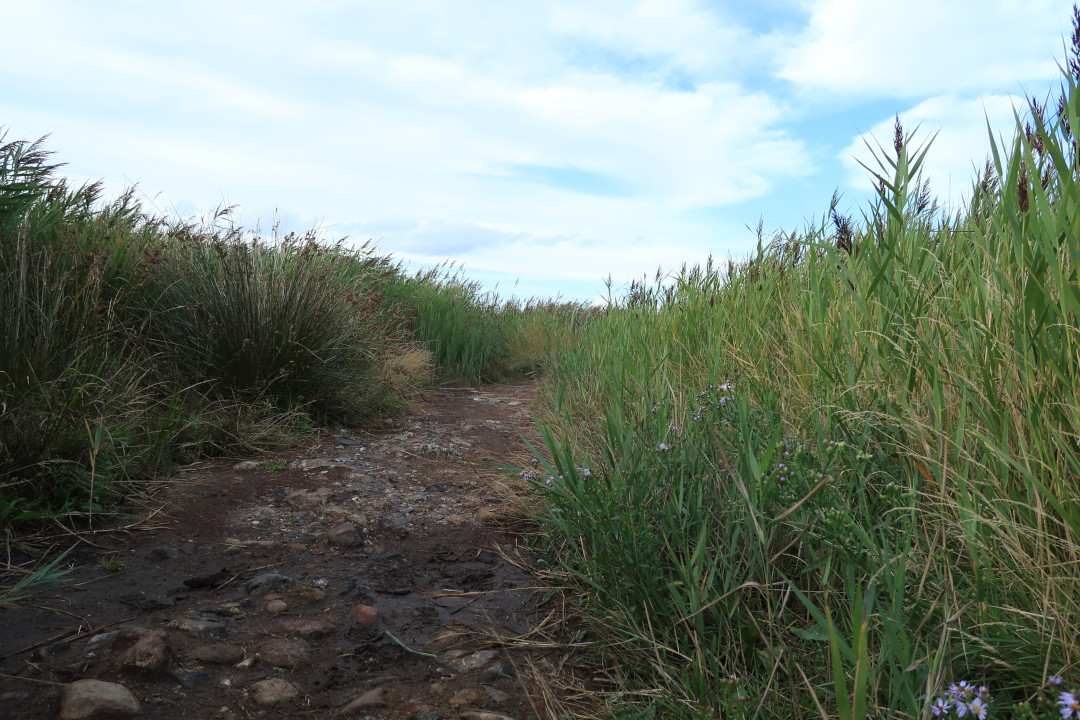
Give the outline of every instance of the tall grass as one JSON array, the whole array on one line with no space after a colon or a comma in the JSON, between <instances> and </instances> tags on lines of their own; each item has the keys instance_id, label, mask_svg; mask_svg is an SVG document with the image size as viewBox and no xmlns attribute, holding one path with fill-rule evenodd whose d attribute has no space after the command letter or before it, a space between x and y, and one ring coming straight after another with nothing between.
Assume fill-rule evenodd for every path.
<instances>
[{"instance_id":1,"label":"tall grass","mask_svg":"<svg viewBox=\"0 0 1080 720\"><path fill-rule=\"evenodd\" d=\"M880 150L874 176L880 192L857 222L831 209L821 224L801 234L779 236L744 263L687 268L662 286L636 285L553 359L544 429L547 458L524 474L544 489L543 519L553 531L565 571L580 581L585 605L621 655L622 698L675 715L928 717L933 700L959 679L989 686L995 713L1035 696L1051 674L1064 673L1067 688L1080 684L1072 666L1080 659L1080 510L1080 372L1077 264L1080 259L1080 189L1075 128L1080 127L1080 34L1064 71L1060 105L1032 103L1017 119L1017 136L1006 146L994 138L993 158L966 211L950 218L938 211L919 172L930 143L917 147L898 125L891 151ZM1057 706L1034 710L1055 717Z\"/></svg>"},{"instance_id":2,"label":"tall grass","mask_svg":"<svg viewBox=\"0 0 1080 720\"><path fill-rule=\"evenodd\" d=\"M590 316L590 309L581 303L535 300L520 301L500 298L496 293L483 291L479 283L467 280L452 264L415 273L412 277L401 273L388 276L384 288L384 303L399 309L406 329L427 344L446 381L482 382L503 380L518 375L538 371L554 348L556 341L564 337Z\"/></svg>"},{"instance_id":3,"label":"tall grass","mask_svg":"<svg viewBox=\"0 0 1080 720\"><path fill-rule=\"evenodd\" d=\"M101 203L99 185L69 189L41 142L3 142L0 137L0 316L6 330L0 337L0 530L55 515L92 520L148 478L174 465L211 454L244 452L292 443L318 423L357 424L401 408L410 397L430 383L436 361L443 374L474 379L496 377L537 365L538 355L524 362L508 358L526 316L538 313L482 294L475 285L437 271L407 279L395 264L365 246L353 251L312 234L265 237L232 224L226 211L203 223L165 220L145 214L130 192L111 203Z\"/></svg>"}]
</instances>

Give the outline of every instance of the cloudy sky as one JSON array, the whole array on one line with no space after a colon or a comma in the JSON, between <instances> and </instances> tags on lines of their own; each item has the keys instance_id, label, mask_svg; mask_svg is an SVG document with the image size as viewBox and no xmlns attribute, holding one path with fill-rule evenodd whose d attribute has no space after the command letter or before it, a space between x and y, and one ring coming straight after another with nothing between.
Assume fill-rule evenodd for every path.
<instances>
[{"instance_id":1,"label":"cloudy sky","mask_svg":"<svg viewBox=\"0 0 1080 720\"><path fill-rule=\"evenodd\" d=\"M958 204L987 152L987 123L1010 135L1014 108L1027 93L1043 99L1056 83L1063 36L1070 34L1070 3L1038 0L602 0L194 1L163 3L0 0L5 29L0 72L0 120L9 141L51 135L48 145L76 181L103 179L114 194L136 183L148 206L170 216L201 216L222 205L237 205L244 223L300 230L319 225L331 238L375 239L382 250L418 267L454 259L471 277L506 294L594 299L610 273L616 284L708 257L746 256L761 218L767 231L797 229L821 216L836 188L853 209L867 189L864 136L891 145L893 115L937 138L928 163L933 186Z\"/></svg>"}]
</instances>

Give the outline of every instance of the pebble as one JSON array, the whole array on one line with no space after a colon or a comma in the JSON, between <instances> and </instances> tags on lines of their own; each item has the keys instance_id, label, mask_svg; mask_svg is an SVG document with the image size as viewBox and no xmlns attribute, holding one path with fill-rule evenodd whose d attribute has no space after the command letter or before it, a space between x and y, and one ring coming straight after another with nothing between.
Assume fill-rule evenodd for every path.
<instances>
[{"instance_id":1,"label":"pebble","mask_svg":"<svg viewBox=\"0 0 1080 720\"><path fill-rule=\"evenodd\" d=\"M481 686L492 703L496 705L502 705L509 702L511 699L511 695L496 688L484 685L486 686Z\"/></svg>"},{"instance_id":2,"label":"pebble","mask_svg":"<svg viewBox=\"0 0 1080 720\"><path fill-rule=\"evenodd\" d=\"M430 706L421 706L410 716L410 720L442 720L441 716L437 710Z\"/></svg>"},{"instance_id":3,"label":"pebble","mask_svg":"<svg viewBox=\"0 0 1080 720\"><path fill-rule=\"evenodd\" d=\"M198 646L187 655L191 659L200 662L216 664L233 664L241 661L245 654L243 648L237 645L223 644Z\"/></svg>"},{"instance_id":4,"label":"pebble","mask_svg":"<svg viewBox=\"0 0 1080 720\"><path fill-rule=\"evenodd\" d=\"M260 648L259 654L261 659L273 667L286 668L293 668L300 664L306 664L312 660L313 652L311 645L303 640L272 639L266 642Z\"/></svg>"},{"instance_id":5,"label":"pebble","mask_svg":"<svg viewBox=\"0 0 1080 720\"><path fill-rule=\"evenodd\" d=\"M90 720L98 718L128 718L140 713L140 706L133 694L123 685L91 679L83 679L64 686L61 695L61 708L59 720Z\"/></svg>"},{"instance_id":6,"label":"pebble","mask_svg":"<svg viewBox=\"0 0 1080 720\"><path fill-rule=\"evenodd\" d=\"M450 658L447 662L450 666L459 672L467 672L478 669L494 660L497 654L495 650L481 650L468 655Z\"/></svg>"},{"instance_id":7,"label":"pebble","mask_svg":"<svg viewBox=\"0 0 1080 720\"><path fill-rule=\"evenodd\" d=\"M255 461L247 460L249 461L243 461L238 463L233 466L233 470L238 471L249 471L262 469L262 463Z\"/></svg>"},{"instance_id":8,"label":"pebble","mask_svg":"<svg viewBox=\"0 0 1080 720\"><path fill-rule=\"evenodd\" d=\"M362 604L354 606L354 612L357 618L357 624L362 627L369 627L374 625L382 614L379 610L371 606Z\"/></svg>"},{"instance_id":9,"label":"pebble","mask_svg":"<svg viewBox=\"0 0 1080 720\"><path fill-rule=\"evenodd\" d=\"M488 711L478 710L463 711L460 717L464 720L515 720L512 717L505 715Z\"/></svg>"},{"instance_id":10,"label":"pebble","mask_svg":"<svg viewBox=\"0 0 1080 720\"><path fill-rule=\"evenodd\" d=\"M500 661L493 664L485 670L482 676L482 679L489 682L510 677L509 672L505 664L501 661Z\"/></svg>"},{"instance_id":11,"label":"pebble","mask_svg":"<svg viewBox=\"0 0 1080 720\"><path fill-rule=\"evenodd\" d=\"M210 680L210 674L206 669L181 669L173 670L168 674L185 688L192 689L206 683Z\"/></svg>"},{"instance_id":12,"label":"pebble","mask_svg":"<svg viewBox=\"0 0 1080 720\"><path fill-rule=\"evenodd\" d=\"M366 692L353 700L341 710L341 714L346 715L355 714L368 709L382 707L386 705L385 695L386 693L385 688L377 687Z\"/></svg>"},{"instance_id":13,"label":"pebble","mask_svg":"<svg viewBox=\"0 0 1080 720\"><path fill-rule=\"evenodd\" d=\"M168 560L174 558L179 554L176 549L165 546L159 546L150 550L147 555L152 560Z\"/></svg>"},{"instance_id":14,"label":"pebble","mask_svg":"<svg viewBox=\"0 0 1080 720\"><path fill-rule=\"evenodd\" d=\"M251 687L254 691L254 700L256 704L266 707L280 704L294 700L300 696L299 690L289 682L279 678L271 678L255 682Z\"/></svg>"},{"instance_id":15,"label":"pebble","mask_svg":"<svg viewBox=\"0 0 1080 720\"><path fill-rule=\"evenodd\" d=\"M484 700L487 696L485 692L479 688L467 688L456 693L450 698L449 703L456 708L464 706L476 705Z\"/></svg>"},{"instance_id":16,"label":"pebble","mask_svg":"<svg viewBox=\"0 0 1080 720\"><path fill-rule=\"evenodd\" d=\"M171 651L166 630L155 630L140 628L122 632L120 637L124 639L134 639L135 643L121 654L117 662L123 667L148 672L158 672L162 670L168 665Z\"/></svg>"},{"instance_id":17,"label":"pebble","mask_svg":"<svg viewBox=\"0 0 1080 720\"><path fill-rule=\"evenodd\" d=\"M289 619L278 623L271 627L270 632L288 637L306 639L318 638L330 634L333 630L333 626L321 621L302 619Z\"/></svg>"},{"instance_id":18,"label":"pebble","mask_svg":"<svg viewBox=\"0 0 1080 720\"><path fill-rule=\"evenodd\" d=\"M227 638L228 633L227 629L223 623L217 621L198 618L187 618L179 623L179 628L203 640L223 640Z\"/></svg>"},{"instance_id":19,"label":"pebble","mask_svg":"<svg viewBox=\"0 0 1080 720\"><path fill-rule=\"evenodd\" d=\"M266 610L272 614L278 614L288 609L288 605L280 599L275 599L267 604Z\"/></svg>"},{"instance_id":20,"label":"pebble","mask_svg":"<svg viewBox=\"0 0 1080 720\"><path fill-rule=\"evenodd\" d=\"M287 576L272 572L262 574L250 580L245 586L248 593L255 596L262 595L281 590L289 586L293 581Z\"/></svg>"},{"instance_id":21,"label":"pebble","mask_svg":"<svg viewBox=\"0 0 1080 720\"><path fill-rule=\"evenodd\" d=\"M355 525L349 521L338 525L332 528L328 531L326 536L328 541L332 544L341 547L354 547L358 546L362 543L362 539Z\"/></svg>"}]
</instances>

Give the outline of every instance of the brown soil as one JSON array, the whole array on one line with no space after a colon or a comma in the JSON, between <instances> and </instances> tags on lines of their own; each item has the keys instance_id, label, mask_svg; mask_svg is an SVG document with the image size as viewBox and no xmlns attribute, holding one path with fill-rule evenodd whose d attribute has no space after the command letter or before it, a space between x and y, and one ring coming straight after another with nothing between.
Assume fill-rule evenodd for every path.
<instances>
[{"instance_id":1,"label":"brown soil","mask_svg":"<svg viewBox=\"0 0 1080 720\"><path fill-rule=\"evenodd\" d=\"M87 535L70 556L77 566L65 585L42 592L26 607L0 608L0 717L56 719L63 685L87 677L127 686L141 704L140 718L284 718L333 716L366 692L382 687L382 701L351 714L376 718L481 717L470 711L490 711L519 719L554 716L550 684L536 681L537 667L551 674L552 651L541 646L548 613L531 570L537 561L508 529L508 508L525 487L496 468L529 460L523 437L535 436L529 409L536 390L526 385L435 391L413 414L388 423L384 430L322 436L318 445L279 459L289 464L285 470L239 469L231 464L203 464L177 473L159 499L163 509L151 518ZM257 682L280 677L300 691L297 698L270 705L257 703ZM165 644L136 655L128 648L154 630L166 632ZM286 586L268 592L249 583L268 572L288 577ZM288 642L298 659L291 663L274 658ZM110 573L102 560L120 557L124 569ZM59 548L75 542L71 536L55 538Z\"/></svg>"}]
</instances>

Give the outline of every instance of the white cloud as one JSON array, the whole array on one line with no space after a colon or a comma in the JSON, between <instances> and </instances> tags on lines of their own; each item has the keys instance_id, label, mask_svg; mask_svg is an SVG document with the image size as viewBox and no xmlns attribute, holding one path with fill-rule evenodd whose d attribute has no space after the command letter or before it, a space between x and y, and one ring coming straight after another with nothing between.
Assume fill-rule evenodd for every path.
<instances>
[{"instance_id":1,"label":"white cloud","mask_svg":"<svg viewBox=\"0 0 1080 720\"><path fill-rule=\"evenodd\" d=\"M886 3L824 0L792 14L787 0L730 6L705 0L559 0L507 3L473 0L257 2L194 2L171 6L116 0L90 5L72 0L0 1L0 13L21 29L6 39L8 55L35 59L3 72L0 120L22 138L54 133L50 145L77 178L104 178L115 191L133 182L182 212L206 212L223 203L238 203L247 222L261 215L265 227L277 207L292 227L316 223L361 241L370 235L403 258L430 263L457 257L478 270L584 282L614 273L617 282L715 253L739 253L753 241L743 224L800 202L780 193L836 182L816 175L836 156L836 138L823 141L810 127L831 92L851 93L846 108L881 94L903 95L915 115L945 127L931 158L953 152L954 178L983 153L959 149L979 134L982 111L964 106L976 92L1017 93L1017 82L1044 77L1060 44L1062 17L1043 0L960 12L956 1L941 5L919 0L899 15ZM775 82L776 67L799 86ZM804 33L789 35L804 17L811 18ZM930 90L940 98L920 105Z\"/></svg>"},{"instance_id":2,"label":"white cloud","mask_svg":"<svg viewBox=\"0 0 1080 720\"><path fill-rule=\"evenodd\" d=\"M1062 56L1062 39L1071 29L1063 23L1063 4L1049 0L990 0L976 4L965 0L911 0L903 3L886 0L815 0L811 5L811 21L783 55L780 76L802 86L805 90L876 96L912 97L963 91L996 89L1014 92L1023 84L1051 80L1059 74L1053 58Z\"/></svg>"}]
</instances>

